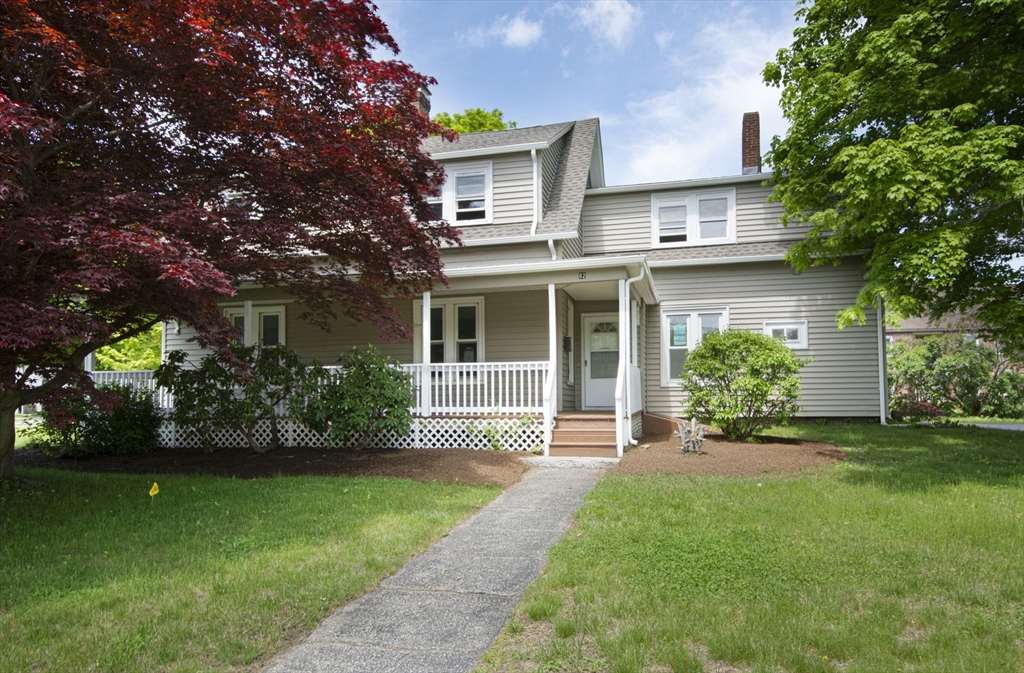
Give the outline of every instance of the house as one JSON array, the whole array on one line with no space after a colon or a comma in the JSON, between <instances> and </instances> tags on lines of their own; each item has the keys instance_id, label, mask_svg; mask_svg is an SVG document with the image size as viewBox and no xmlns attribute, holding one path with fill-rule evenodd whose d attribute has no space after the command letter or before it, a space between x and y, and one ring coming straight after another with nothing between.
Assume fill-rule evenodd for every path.
<instances>
[{"instance_id":1,"label":"house","mask_svg":"<svg viewBox=\"0 0 1024 673\"><path fill-rule=\"evenodd\" d=\"M852 303L862 282L859 259L795 274L782 257L805 230L779 225L780 206L768 202L767 174L761 173L757 115L744 116L741 172L733 176L621 186L606 185L599 120L593 119L461 136L454 144L432 136L424 148L446 167L447 181L435 211L462 229L465 247L442 250L450 286L393 304L414 332L413 342L382 343L371 325L340 322L331 336L298 320L301 308L280 291L244 287L223 309L245 331L245 342L285 343L303 356L330 363L353 346L376 345L414 375L417 396L412 437L382 440L396 446L488 446L482 434L499 437L506 449L542 448L552 455L619 455L644 432L681 413L684 396L677 381L686 357L708 331L731 327L761 331L781 338L802 357L814 359L802 371L802 416L884 418L883 330L879 315L869 315L866 324L837 331L835 314ZM185 325L165 329L165 349L198 349ZM316 442L299 428L289 442Z\"/></svg>"}]
</instances>

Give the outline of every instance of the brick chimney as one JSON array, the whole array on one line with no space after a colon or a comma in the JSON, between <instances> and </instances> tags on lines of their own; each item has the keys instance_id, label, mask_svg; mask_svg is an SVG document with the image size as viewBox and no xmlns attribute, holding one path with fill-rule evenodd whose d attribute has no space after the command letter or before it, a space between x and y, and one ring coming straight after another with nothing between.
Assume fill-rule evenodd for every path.
<instances>
[{"instance_id":1,"label":"brick chimney","mask_svg":"<svg viewBox=\"0 0 1024 673\"><path fill-rule=\"evenodd\" d=\"M748 112L743 115L742 130L742 175L761 173L760 135L759 112Z\"/></svg>"},{"instance_id":2,"label":"brick chimney","mask_svg":"<svg viewBox=\"0 0 1024 673\"><path fill-rule=\"evenodd\" d=\"M417 108L420 113L429 118L430 117L431 103L430 98L431 94L427 88L424 87L420 88L417 100Z\"/></svg>"}]
</instances>

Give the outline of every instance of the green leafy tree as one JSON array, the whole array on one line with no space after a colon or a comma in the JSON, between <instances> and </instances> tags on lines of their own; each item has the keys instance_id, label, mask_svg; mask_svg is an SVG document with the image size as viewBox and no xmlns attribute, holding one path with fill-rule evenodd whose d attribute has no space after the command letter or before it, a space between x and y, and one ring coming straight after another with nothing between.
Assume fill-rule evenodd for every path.
<instances>
[{"instance_id":1,"label":"green leafy tree","mask_svg":"<svg viewBox=\"0 0 1024 673\"><path fill-rule=\"evenodd\" d=\"M496 108L489 112L481 108L468 108L462 113L439 112L433 119L435 123L461 134L489 131L497 131L516 128L517 124L514 120L506 122L503 118L503 112Z\"/></svg>"},{"instance_id":2,"label":"green leafy tree","mask_svg":"<svg viewBox=\"0 0 1024 673\"><path fill-rule=\"evenodd\" d=\"M807 362L799 358L782 342L762 334L731 328L721 333L712 332L704 336L701 342L690 354L685 363L681 385L689 395L686 414L699 422L716 426L731 439L744 440L772 425L785 424L800 409L796 403L800 389L799 369Z\"/></svg>"},{"instance_id":3,"label":"green leafy tree","mask_svg":"<svg viewBox=\"0 0 1024 673\"><path fill-rule=\"evenodd\" d=\"M413 393L411 376L373 346L364 351L354 348L342 361L342 369L328 369L314 364L299 396L293 399L292 414L295 419L339 444L352 443L356 449L364 449L379 433L391 431L400 436L407 436L411 430Z\"/></svg>"},{"instance_id":4,"label":"green leafy tree","mask_svg":"<svg viewBox=\"0 0 1024 673\"><path fill-rule=\"evenodd\" d=\"M840 325L864 320L864 310L881 298L898 314L936 317L956 311L973 314L987 326L982 332L1018 351L1024 348L1024 272L1013 259L1024 251L1024 4L1018 0L860 0L803 0L792 47L780 51L764 72L766 82L782 87L782 108L790 126L785 138L774 138L768 160L774 170L775 196L784 206L784 223L810 225L810 232L789 251L789 262L799 271L865 251L866 281L853 305L839 315Z\"/></svg>"},{"instance_id":5,"label":"green leafy tree","mask_svg":"<svg viewBox=\"0 0 1024 673\"><path fill-rule=\"evenodd\" d=\"M162 324L157 324L149 330L138 335L99 349L95 353L96 369L100 371L124 371L155 370L161 363Z\"/></svg>"},{"instance_id":6,"label":"green leafy tree","mask_svg":"<svg viewBox=\"0 0 1024 673\"><path fill-rule=\"evenodd\" d=\"M308 370L294 351L279 345L275 346L234 346L231 350L233 359L211 354L203 358L198 367L193 367L184 351L172 351L156 373L157 383L170 391L174 397L174 407L168 418L179 426L196 432L208 450L213 450L213 432L231 430L241 433L252 450L259 454L280 446L279 424L286 403L296 391L302 389ZM264 420L270 425L270 441L265 446L256 441L256 429Z\"/></svg>"}]
</instances>

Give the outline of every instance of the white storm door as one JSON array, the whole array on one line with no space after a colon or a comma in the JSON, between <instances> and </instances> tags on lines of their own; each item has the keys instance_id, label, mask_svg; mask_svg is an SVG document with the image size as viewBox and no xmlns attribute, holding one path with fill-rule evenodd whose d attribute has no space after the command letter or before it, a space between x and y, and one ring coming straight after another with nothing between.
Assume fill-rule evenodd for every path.
<instances>
[{"instance_id":1,"label":"white storm door","mask_svg":"<svg viewBox=\"0 0 1024 673\"><path fill-rule=\"evenodd\" d=\"M597 409L613 409L615 405L615 390L619 361L619 351L618 314L593 314L582 316L583 356L583 406L584 410Z\"/></svg>"}]
</instances>

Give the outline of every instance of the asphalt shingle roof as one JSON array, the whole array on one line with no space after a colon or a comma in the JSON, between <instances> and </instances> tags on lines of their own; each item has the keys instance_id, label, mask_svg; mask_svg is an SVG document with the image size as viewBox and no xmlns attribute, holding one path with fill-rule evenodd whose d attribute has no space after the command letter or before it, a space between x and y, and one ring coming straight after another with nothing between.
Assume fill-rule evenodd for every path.
<instances>
[{"instance_id":1,"label":"asphalt shingle roof","mask_svg":"<svg viewBox=\"0 0 1024 673\"><path fill-rule=\"evenodd\" d=\"M463 134L453 143L449 143L439 136L428 137L421 146L424 151L430 154L458 151L486 149L495 149L503 147L551 141L567 128L573 125L573 121L554 124L481 133Z\"/></svg>"},{"instance_id":2,"label":"asphalt shingle roof","mask_svg":"<svg viewBox=\"0 0 1024 673\"><path fill-rule=\"evenodd\" d=\"M578 232L585 191L590 168L595 139L599 129L599 120L594 118L574 122L571 132L566 134L548 205L537 231L538 235L568 234Z\"/></svg>"}]
</instances>

